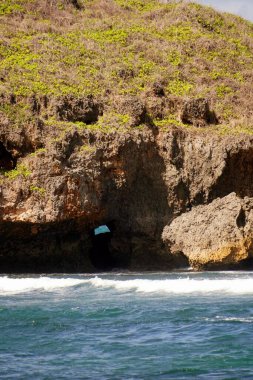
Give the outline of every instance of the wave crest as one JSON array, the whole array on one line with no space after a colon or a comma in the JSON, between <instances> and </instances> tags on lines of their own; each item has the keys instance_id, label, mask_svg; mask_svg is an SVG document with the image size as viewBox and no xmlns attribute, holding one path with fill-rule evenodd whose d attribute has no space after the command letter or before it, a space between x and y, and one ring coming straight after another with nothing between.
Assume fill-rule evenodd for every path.
<instances>
[{"instance_id":1,"label":"wave crest","mask_svg":"<svg viewBox=\"0 0 253 380\"><path fill-rule=\"evenodd\" d=\"M132 290L136 292L149 293L160 293L181 294L202 293L206 294L211 293L220 293L245 294L253 294L253 279L249 278L237 279L192 279L188 278L170 279L159 280L139 279L120 281L122 280L110 280L96 277L87 281L95 287L102 288L113 288L122 291Z\"/></svg>"},{"instance_id":2,"label":"wave crest","mask_svg":"<svg viewBox=\"0 0 253 380\"><path fill-rule=\"evenodd\" d=\"M87 279L75 278L55 278L51 277L25 278L13 278L6 276L0 278L0 295L21 293L33 291L53 291L58 289L71 287L83 284L96 288L104 289L109 288L125 292L130 291L144 293L182 294L193 294L197 293L206 295L215 293L220 294L253 294L253 278L248 278L212 279L181 278L173 279L127 279L121 280L107 279L99 277L95 277Z\"/></svg>"},{"instance_id":3,"label":"wave crest","mask_svg":"<svg viewBox=\"0 0 253 380\"><path fill-rule=\"evenodd\" d=\"M0 294L13 294L27 292L37 290L52 291L57 289L75 286L83 283L85 280L76 279L70 278L52 278L48 277L30 278L12 278L5 276L0 278Z\"/></svg>"}]
</instances>

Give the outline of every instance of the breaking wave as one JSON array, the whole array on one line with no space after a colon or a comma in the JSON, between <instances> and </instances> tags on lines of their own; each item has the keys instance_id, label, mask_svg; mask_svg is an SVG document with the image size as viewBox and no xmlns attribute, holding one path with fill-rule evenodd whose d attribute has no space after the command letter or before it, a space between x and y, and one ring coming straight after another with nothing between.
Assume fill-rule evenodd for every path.
<instances>
[{"instance_id":1,"label":"breaking wave","mask_svg":"<svg viewBox=\"0 0 253 380\"><path fill-rule=\"evenodd\" d=\"M125 279L121 280L107 279L99 277L87 278L66 278L42 277L32 278L28 277L24 278L17 278L5 276L0 277L0 295L29 292L32 291L52 291L63 288L73 287L79 285L85 285L87 292L87 285L93 288L108 289L113 289L124 292L133 291L131 292L150 293L177 294L192 294L197 293L205 295L217 293L218 294L253 294L253 278L229 278L223 279L212 278L206 279L187 278L159 279Z\"/></svg>"},{"instance_id":2,"label":"breaking wave","mask_svg":"<svg viewBox=\"0 0 253 380\"><path fill-rule=\"evenodd\" d=\"M148 293L162 293L179 294L202 293L206 294L211 293L220 293L245 294L253 294L253 278L233 279L194 279L186 278L170 279L158 280L138 279L121 281L119 280L110 280L96 277L87 281L96 288L113 288L122 291L132 290L137 292Z\"/></svg>"},{"instance_id":3,"label":"breaking wave","mask_svg":"<svg viewBox=\"0 0 253 380\"><path fill-rule=\"evenodd\" d=\"M83 283L85 280L76 279L72 278L52 278L48 277L28 278L12 278L5 276L0 278L0 294L8 294L13 293L11 294L27 292L37 290L52 291L57 289L75 286Z\"/></svg>"}]
</instances>

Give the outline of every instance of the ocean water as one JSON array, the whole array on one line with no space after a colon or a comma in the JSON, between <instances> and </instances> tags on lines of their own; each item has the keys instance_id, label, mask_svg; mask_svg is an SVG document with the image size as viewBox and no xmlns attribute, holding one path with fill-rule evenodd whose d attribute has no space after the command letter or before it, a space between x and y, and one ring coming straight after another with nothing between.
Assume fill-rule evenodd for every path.
<instances>
[{"instance_id":1,"label":"ocean water","mask_svg":"<svg viewBox=\"0 0 253 380\"><path fill-rule=\"evenodd\" d=\"M13 276L0 276L0 379L58 379L200 379L253 379L253 272L216 272L202 273L182 272L180 273L164 273L136 274L120 273L91 275Z\"/></svg>"}]
</instances>

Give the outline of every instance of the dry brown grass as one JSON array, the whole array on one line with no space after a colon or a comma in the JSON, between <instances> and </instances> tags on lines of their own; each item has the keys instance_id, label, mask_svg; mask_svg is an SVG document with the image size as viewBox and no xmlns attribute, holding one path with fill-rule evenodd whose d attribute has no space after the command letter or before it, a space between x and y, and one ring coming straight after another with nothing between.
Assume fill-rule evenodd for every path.
<instances>
[{"instance_id":1,"label":"dry brown grass","mask_svg":"<svg viewBox=\"0 0 253 380\"><path fill-rule=\"evenodd\" d=\"M228 14L221 14L208 7L181 1L162 4L155 0L79 0L77 3L69 0L3 0L0 6L0 79L0 91L25 97L35 93L39 95L58 96L66 94L81 96L92 93L106 104L113 103L114 96L131 95L138 96L148 103L148 99L153 83L158 81L163 84L167 103L176 98L179 104L188 97L206 97L216 112L221 123L231 124L242 123L252 125L253 94L252 90L253 76L253 24L238 17ZM169 106L164 116L168 116L173 109Z\"/></svg>"}]
</instances>

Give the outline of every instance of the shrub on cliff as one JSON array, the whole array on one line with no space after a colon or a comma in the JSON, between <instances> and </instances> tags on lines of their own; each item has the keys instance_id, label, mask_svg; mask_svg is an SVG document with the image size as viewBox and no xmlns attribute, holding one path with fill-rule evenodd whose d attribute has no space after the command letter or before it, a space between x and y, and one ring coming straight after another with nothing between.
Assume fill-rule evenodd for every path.
<instances>
[{"instance_id":1,"label":"shrub on cliff","mask_svg":"<svg viewBox=\"0 0 253 380\"><path fill-rule=\"evenodd\" d=\"M103 104L106 113L111 114L116 97L138 97L149 110L152 119L179 119L180 112L187 98L205 98L216 112L220 122L229 125L252 125L251 103L253 99L251 85L252 81L253 45L252 39L253 27L251 23L231 14L221 14L208 7L182 1L163 4L155 0L17 0L2 0L0 7L0 93L15 96L19 105L19 111L29 117L26 99L32 95L40 99L44 96L51 98L69 97L81 99L92 95L95 103ZM11 112L6 104L0 106L0 111L8 115L16 114L16 118L22 119L16 104L10 105L17 111ZM162 84L163 100L152 91L153 84L158 82ZM126 109L123 114L132 113Z\"/></svg>"}]
</instances>

